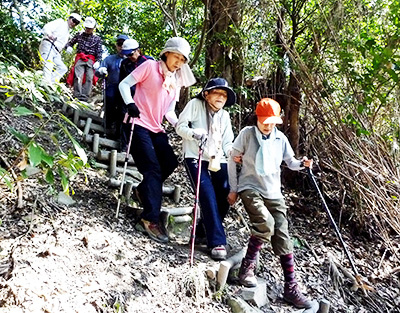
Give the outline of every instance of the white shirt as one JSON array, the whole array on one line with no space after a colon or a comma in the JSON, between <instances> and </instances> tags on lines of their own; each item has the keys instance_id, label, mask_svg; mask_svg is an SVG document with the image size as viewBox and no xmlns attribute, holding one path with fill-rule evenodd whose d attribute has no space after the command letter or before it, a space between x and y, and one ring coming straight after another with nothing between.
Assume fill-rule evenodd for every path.
<instances>
[{"instance_id":1,"label":"white shirt","mask_svg":"<svg viewBox=\"0 0 400 313\"><path fill-rule=\"evenodd\" d=\"M185 155L185 158L198 158L198 142L193 137L193 129L197 128L201 128L207 131L208 130L207 117L208 112L207 111L205 101L195 98L188 102L179 117L176 129L177 134L183 138L183 151ZM222 149L223 155L220 161L222 163L227 163L227 158L232 147L234 136L232 129L229 113L223 109L221 109L215 113L220 121L222 140ZM202 159L207 161L211 160L206 148L205 150Z\"/></svg>"},{"instance_id":2,"label":"white shirt","mask_svg":"<svg viewBox=\"0 0 400 313\"><path fill-rule=\"evenodd\" d=\"M57 39L54 43L54 44L60 52L63 48L64 48L68 41L69 37L69 30L68 21L64 20L60 18L55 20L48 23L43 27L43 31L44 37L50 40L49 35Z\"/></svg>"}]
</instances>

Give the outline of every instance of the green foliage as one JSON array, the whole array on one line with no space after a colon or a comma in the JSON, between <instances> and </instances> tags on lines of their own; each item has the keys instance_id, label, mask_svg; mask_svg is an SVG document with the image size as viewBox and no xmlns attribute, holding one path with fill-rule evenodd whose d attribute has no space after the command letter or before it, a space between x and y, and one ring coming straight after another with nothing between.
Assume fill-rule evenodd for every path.
<instances>
[{"instance_id":1,"label":"green foliage","mask_svg":"<svg viewBox=\"0 0 400 313\"><path fill-rule=\"evenodd\" d=\"M44 82L41 71L34 72L27 70L21 71L14 67L0 62L0 98L4 100L3 105L11 106L15 115L21 118L31 116L40 120L40 124L33 134L28 135L11 127L7 131L22 143L18 156L23 158L19 167L22 177L28 177L28 163L31 168L36 168L43 180L55 188L59 182L64 192L68 194L72 191L70 183L72 178L80 173L84 173L84 169L87 165L87 156L84 150L70 132L71 127L76 127L67 117L47 106L51 103L67 103L75 108L81 105L73 100L69 90L62 84L49 85ZM0 171L2 179L11 188L11 180L6 171ZM75 152L70 149L66 150L60 142L64 138L68 139ZM62 131L59 133L52 133L52 128Z\"/></svg>"},{"instance_id":2,"label":"green foliage","mask_svg":"<svg viewBox=\"0 0 400 313\"><path fill-rule=\"evenodd\" d=\"M7 187L11 190L13 190L13 186L12 182L13 180L9 172L5 169L1 167L0 168L0 182L5 183Z\"/></svg>"}]
</instances>

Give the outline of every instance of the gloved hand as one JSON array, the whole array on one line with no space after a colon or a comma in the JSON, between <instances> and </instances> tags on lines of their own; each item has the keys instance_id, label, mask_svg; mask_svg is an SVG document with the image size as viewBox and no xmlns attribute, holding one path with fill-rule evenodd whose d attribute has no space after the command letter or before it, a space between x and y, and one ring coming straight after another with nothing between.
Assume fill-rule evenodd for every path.
<instances>
[{"instance_id":1,"label":"gloved hand","mask_svg":"<svg viewBox=\"0 0 400 313\"><path fill-rule=\"evenodd\" d=\"M140 112L138 108L135 103L132 102L127 105L128 109L128 115L133 118L139 118L140 116Z\"/></svg>"},{"instance_id":2,"label":"gloved hand","mask_svg":"<svg viewBox=\"0 0 400 313\"><path fill-rule=\"evenodd\" d=\"M93 64L93 68L96 70L100 67L100 63L101 62L97 61Z\"/></svg>"},{"instance_id":3,"label":"gloved hand","mask_svg":"<svg viewBox=\"0 0 400 313\"><path fill-rule=\"evenodd\" d=\"M73 50L74 49L70 46L69 45L66 49L66 52L70 54L72 54Z\"/></svg>"},{"instance_id":4,"label":"gloved hand","mask_svg":"<svg viewBox=\"0 0 400 313\"><path fill-rule=\"evenodd\" d=\"M106 76L108 75L108 71L106 67L100 67L98 71L100 74L101 75Z\"/></svg>"},{"instance_id":5,"label":"gloved hand","mask_svg":"<svg viewBox=\"0 0 400 313\"><path fill-rule=\"evenodd\" d=\"M200 128L196 128L192 130L194 131L193 132L192 137L197 140L203 141L203 140L207 139L207 131L204 129Z\"/></svg>"}]
</instances>

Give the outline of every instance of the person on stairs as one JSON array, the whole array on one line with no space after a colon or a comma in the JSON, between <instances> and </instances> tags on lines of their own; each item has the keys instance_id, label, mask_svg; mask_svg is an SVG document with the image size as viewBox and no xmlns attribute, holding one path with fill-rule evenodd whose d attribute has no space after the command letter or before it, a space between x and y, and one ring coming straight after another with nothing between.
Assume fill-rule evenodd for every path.
<instances>
[{"instance_id":1,"label":"person on stairs","mask_svg":"<svg viewBox=\"0 0 400 313\"><path fill-rule=\"evenodd\" d=\"M123 43L130 38L126 35L122 34L117 36L115 46L117 53L107 56L101 63L99 68L95 72L95 76L104 78L106 84L105 95L105 121L106 133L109 138L116 139L120 137L119 123L117 122L119 118L118 101L119 89L118 91L120 68L124 57L121 52Z\"/></svg>"},{"instance_id":2,"label":"person on stairs","mask_svg":"<svg viewBox=\"0 0 400 313\"><path fill-rule=\"evenodd\" d=\"M304 156L302 161L295 158L294 153L286 136L276 128L276 124L281 124L282 120L280 116L281 107L274 99L266 98L259 101L256 108L257 126L249 126L241 130L233 145L231 156L228 162L228 166L230 189L228 200L231 205L235 203L239 195L249 216L251 227L251 233L246 254L242 261L239 273L239 282L248 287L256 286L257 282L255 274L256 258L265 242L271 242L274 253L280 257L280 262L283 270L285 283L283 299L298 308L308 308L312 304L300 291L295 277L294 264L293 245L289 234L287 216L287 208L281 190L280 166L283 160L291 170L300 170L306 167L312 167L313 161ZM237 170L237 162L241 163L241 169Z\"/></svg>"},{"instance_id":3,"label":"person on stairs","mask_svg":"<svg viewBox=\"0 0 400 313\"><path fill-rule=\"evenodd\" d=\"M73 46L77 43L77 54L75 59L73 84L74 90L74 97L82 101L88 102L93 83L94 71L100 66L100 62L102 58L102 41L100 37L94 34L94 30L96 27L96 23L95 19L91 17L87 17L84 22L85 31L77 34L66 44L66 51L71 54L73 51Z\"/></svg>"},{"instance_id":4,"label":"person on stairs","mask_svg":"<svg viewBox=\"0 0 400 313\"><path fill-rule=\"evenodd\" d=\"M228 211L229 205L227 198L230 190L228 180L227 161L234 138L229 113L222 108L232 106L236 101L236 96L234 92L228 85L227 81L222 78L214 78L209 80L202 91L193 99L189 101L181 113L175 130L183 139L183 151L186 168L195 190L197 185L198 165L199 141L206 140L202 157L199 198L201 210L201 219L196 230L196 238L206 238L211 257L216 260L222 260L226 258L226 236L222 222Z\"/></svg>"},{"instance_id":5,"label":"person on stairs","mask_svg":"<svg viewBox=\"0 0 400 313\"><path fill-rule=\"evenodd\" d=\"M162 186L164 181L174 170L178 164L177 157L168 142L168 137L162 125L164 116L174 127L178 119L175 112L175 106L178 101L181 87L188 87L196 82L188 63L190 52L190 45L184 38L174 37L167 40L164 49L160 52L160 61L150 60L146 61L138 67L120 83L119 88L129 116L134 122L134 127L130 152L140 173L144 176L137 188L143 207L139 222L135 224L136 229L145 233L152 239L165 244L169 239L165 227L160 222L160 213L162 201ZM137 85L133 99L131 95L132 85Z\"/></svg>"},{"instance_id":6,"label":"person on stairs","mask_svg":"<svg viewBox=\"0 0 400 313\"><path fill-rule=\"evenodd\" d=\"M154 58L150 56L142 54L139 44L135 39L129 39L124 42L122 47L121 54L127 57L122 61L120 70L119 79L119 83L130 74L134 70L140 65L144 62L148 60L154 60ZM118 101L119 118L117 127L120 127L120 148L122 152L126 151L128 144L131 126L131 123L123 123L124 116L127 112L127 106L124 104L119 92L118 93ZM136 85L131 86L131 95L133 99L135 93Z\"/></svg>"},{"instance_id":7,"label":"person on stairs","mask_svg":"<svg viewBox=\"0 0 400 313\"><path fill-rule=\"evenodd\" d=\"M61 58L61 53L68 41L70 30L76 27L81 22L81 16L76 13L72 13L67 20L61 19L57 19L46 24L43 29L43 34L44 36L39 47L39 52L44 63L43 74L48 83L52 83L61 79L68 70Z\"/></svg>"}]
</instances>

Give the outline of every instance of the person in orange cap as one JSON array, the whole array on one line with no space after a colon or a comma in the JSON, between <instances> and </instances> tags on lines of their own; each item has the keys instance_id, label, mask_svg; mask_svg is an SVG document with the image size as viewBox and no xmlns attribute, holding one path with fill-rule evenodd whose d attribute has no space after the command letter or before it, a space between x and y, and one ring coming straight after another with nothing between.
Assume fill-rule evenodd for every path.
<instances>
[{"instance_id":1,"label":"person in orange cap","mask_svg":"<svg viewBox=\"0 0 400 313\"><path fill-rule=\"evenodd\" d=\"M228 196L228 202L233 206L239 195L249 216L251 227L251 233L246 254L242 261L239 273L239 282L246 287L253 287L257 285L257 280L254 272L256 267L256 260L264 242L271 242L274 253L279 256L283 270L285 282L283 299L299 308L308 308L312 303L300 291L295 277L294 266L293 245L288 231L287 208L284 198L281 192L281 164L283 160L291 170L300 170L306 167L312 167L312 161L305 157L301 160L296 159L292 148L286 136L276 128L276 124L282 124L280 113L281 109L279 103L269 97L260 100L256 106L257 126L251 126L243 128L234 142L228 165L230 192ZM241 169L237 172L236 163L240 159Z\"/></svg>"}]
</instances>

